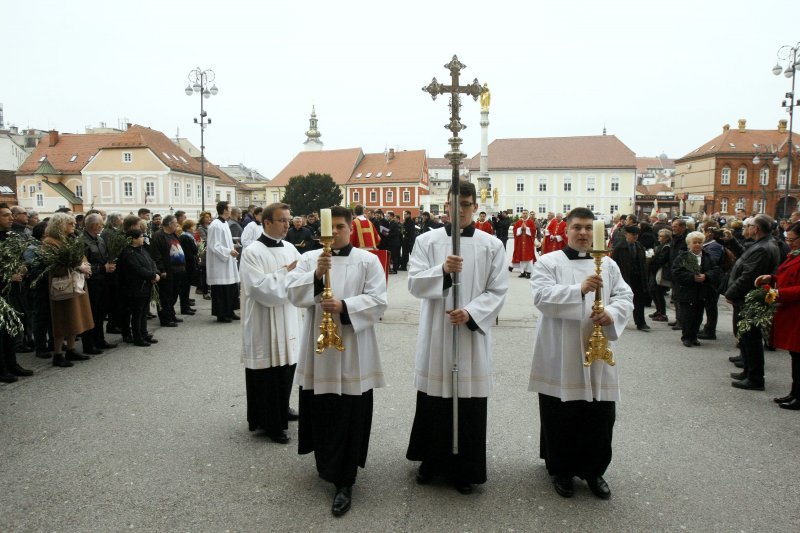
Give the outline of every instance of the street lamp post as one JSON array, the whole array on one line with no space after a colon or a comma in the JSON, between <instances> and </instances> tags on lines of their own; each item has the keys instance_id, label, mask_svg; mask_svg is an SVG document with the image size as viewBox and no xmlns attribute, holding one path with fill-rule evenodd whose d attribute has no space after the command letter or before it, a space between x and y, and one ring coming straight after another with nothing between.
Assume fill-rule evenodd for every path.
<instances>
[{"instance_id":1,"label":"street lamp post","mask_svg":"<svg viewBox=\"0 0 800 533\"><path fill-rule=\"evenodd\" d=\"M185 89L185 95L190 96L196 93L200 95L200 119L195 118L194 123L199 124L201 135L200 145L201 155L200 159L201 169L201 212L205 210L205 198L206 194L205 185L204 134L205 127L211 124L211 119L207 118L207 114L204 109L204 100L218 93L218 89L214 83L215 77L214 71L210 69L202 70L198 67L190 71L188 75L189 83Z\"/></svg>"},{"instance_id":2,"label":"street lamp post","mask_svg":"<svg viewBox=\"0 0 800 533\"><path fill-rule=\"evenodd\" d=\"M800 66L798 59L798 50L800 50L800 41L793 46L785 45L779 48L777 54L778 59L776 64L772 70L773 74L777 76L783 73L785 77L792 79L791 92L785 94L786 100L783 100L782 105L786 109L789 114L788 150L787 169L787 173L785 187L783 218L788 217L789 191L790 184L792 177L792 162L793 146L792 142L793 124L793 110L795 106L800 105L800 100L795 101L795 72ZM782 67L781 62L788 63L786 67Z\"/></svg>"}]
</instances>

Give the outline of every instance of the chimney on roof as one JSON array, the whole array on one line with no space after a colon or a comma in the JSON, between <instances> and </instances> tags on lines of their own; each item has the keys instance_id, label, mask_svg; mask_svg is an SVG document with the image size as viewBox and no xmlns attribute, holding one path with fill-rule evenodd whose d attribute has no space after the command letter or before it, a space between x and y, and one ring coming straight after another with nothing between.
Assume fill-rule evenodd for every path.
<instances>
[{"instance_id":1,"label":"chimney on roof","mask_svg":"<svg viewBox=\"0 0 800 533\"><path fill-rule=\"evenodd\" d=\"M59 139L59 134L57 130L50 130L49 133L49 147L53 147L54 146L58 143Z\"/></svg>"},{"instance_id":2,"label":"chimney on roof","mask_svg":"<svg viewBox=\"0 0 800 533\"><path fill-rule=\"evenodd\" d=\"M11 125L9 128L10 133L14 135L17 135L19 132L18 127L14 125Z\"/></svg>"},{"instance_id":3,"label":"chimney on roof","mask_svg":"<svg viewBox=\"0 0 800 533\"><path fill-rule=\"evenodd\" d=\"M730 127L730 125L726 123L726 124L723 125L723 133L725 133L729 131Z\"/></svg>"},{"instance_id":4,"label":"chimney on roof","mask_svg":"<svg viewBox=\"0 0 800 533\"><path fill-rule=\"evenodd\" d=\"M388 160L393 160L395 156L395 149L390 147L388 155Z\"/></svg>"},{"instance_id":5,"label":"chimney on roof","mask_svg":"<svg viewBox=\"0 0 800 533\"><path fill-rule=\"evenodd\" d=\"M738 129L740 133L742 133L746 132L746 119L739 119L738 122Z\"/></svg>"},{"instance_id":6,"label":"chimney on roof","mask_svg":"<svg viewBox=\"0 0 800 533\"><path fill-rule=\"evenodd\" d=\"M778 132L783 134L787 132L787 120L785 119L780 119L778 125Z\"/></svg>"},{"instance_id":7,"label":"chimney on roof","mask_svg":"<svg viewBox=\"0 0 800 533\"><path fill-rule=\"evenodd\" d=\"M132 125L132 123L128 122L126 123L126 127L125 129L126 131L130 129Z\"/></svg>"}]
</instances>

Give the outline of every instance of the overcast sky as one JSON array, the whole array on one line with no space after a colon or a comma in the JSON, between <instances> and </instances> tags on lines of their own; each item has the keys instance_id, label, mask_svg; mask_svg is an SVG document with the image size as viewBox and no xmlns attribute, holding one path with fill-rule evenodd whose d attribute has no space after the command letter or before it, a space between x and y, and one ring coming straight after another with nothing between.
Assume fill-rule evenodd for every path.
<instances>
[{"instance_id":1,"label":"overcast sky","mask_svg":"<svg viewBox=\"0 0 800 533\"><path fill-rule=\"evenodd\" d=\"M605 127L641 157L665 153L677 159L719 133L723 124L746 118L750 128L771 129L786 115L779 102L791 88L789 79L771 74L779 46L800 41L800 2L789 0L750 2L736 0L602 1L353 1L139 0L135 2L46 0L37 2L4 2L1 21L6 52L0 69L0 101L4 106L6 125L83 133L85 125L136 123L188 138L199 147L199 127L192 122L199 113L199 96L186 97L187 73L195 67L214 69L219 94L207 101L207 111L213 122L206 132L207 158L220 165L243 163L271 178L302 148L312 103L316 108L325 149L361 147L367 152L381 152L387 147L427 150L430 157L441 157L447 150L449 107L442 96L435 102L420 89L435 75L440 82L450 78L443 66L455 52L466 66L464 79L486 81L492 90L489 141L497 138L596 135ZM479 105L470 98L463 101L464 151L471 156L480 151Z\"/></svg>"}]
</instances>

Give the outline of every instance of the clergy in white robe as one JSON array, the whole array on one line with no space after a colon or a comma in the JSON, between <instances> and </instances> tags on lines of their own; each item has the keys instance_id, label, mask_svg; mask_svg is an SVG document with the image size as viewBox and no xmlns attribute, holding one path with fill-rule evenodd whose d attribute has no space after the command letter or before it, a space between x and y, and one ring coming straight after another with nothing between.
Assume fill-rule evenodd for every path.
<instances>
[{"instance_id":1,"label":"clergy in white robe","mask_svg":"<svg viewBox=\"0 0 800 533\"><path fill-rule=\"evenodd\" d=\"M476 231L471 218L477 207L474 184L462 182L460 192L460 256L452 256L451 227L441 228L423 234L417 238L410 258L408 285L410 293L421 300L420 323L417 341L414 383L417 390L417 406L407 454L408 460L421 461L417 480L424 484L434 475L445 476L462 493L471 493L472 485L486 482L486 441L487 399L492 387L491 346L491 328L503 305L508 287L504 248L501 241L482 231ZM458 315L458 361L459 447L457 456L452 453L453 388L452 383L454 318ZM454 306L451 272L460 269L459 302Z\"/></svg>"},{"instance_id":2,"label":"clergy in white robe","mask_svg":"<svg viewBox=\"0 0 800 533\"><path fill-rule=\"evenodd\" d=\"M597 277L593 260L587 252L591 249L593 213L584 207L570 211L567 222L568 247L543 256L535 264L531 282L534 304L540 313L529 385L529 391L538 392L541 422L540 453L553 480L556 491L565 498L574 494L573 476L578 476L586 480L594 494L604 499L610 496L610 489L602 477L611 461L611 446L615 416L615 403L619 398L619 366L624 363L624 357L614 348L631 315L633 293L623 279L616 263L608 257L602 258L602 275ZM615 367L599 361L587 368L582 365L593 323L600 324L617 361ZM595 292L601 286L604 312L594 315L592 309Z\"/></svg>"},{"instance_id":3,"label":"clergy in white robe","mask_svg":"<svg viewBox=\"0 0 800 533\"><path fill-rule=\"evenodd\" d=\"M230 208L227 201L219 201L216 207L219 217L210 224L207 231L206 261L207 277L207 282L210 288L212 300L212 315L217 317L218 322L230 322L240 318L233 312L239 308L239 293L238 289L239 275L237 260L239 254L234 245L230 229L227 221L230 216Z\"/></svg>"},{"instance_id":4,"label":"clergy in white robe","mask_svg":"<svg viewBox=\"0 0 800 533\"><path fill-rule=\"evenodd\" d=\"M295 267L301 256L292 244L283 240L291 220L288 205L277 203L267 206L265 221L261 235L243 251L240 267L242 291L242 360L244 364L247 399L247 418L250 431L261 428L273 442L284 444L288 442L289 401L300 344L300 311L288 301L286 277ZM261 228L255 221L250 226Z\"/></svg>"},{"instance_id":5,"label":"clergy in white robe","mask_svg":"<svg viewBox=\"0 0 800 533\"><path fill-rule=\"evenodd\" d=\"M245 225L240 240L242 250L257 240L263 232L263 226L264 208L256 207L253 213L253 219Z\"/></svg>"},{"instance_id":6,"label":"clergy in white robe","mask_svg":"<svg viewBox=\"0 0 800 533\"><path fill-rule=\"evenodd\" d=\"M375 327L387 306L387 296L384 272L376 256L370 252L354 248L349 244L351 221L350 211L342 207L332 207L333 235L332 256L325 255L321 249L306 252L287 279L289 301L305 311L295 383L300 386L300 417L298 453L303 454L314 452L318 473L324 479L335 484L337 489L332 512L338 516L349 510L351 489L355 481L358 467L364 468L368 450L373 408L372 389L385 386ZM315 352L323 311L331 311L344 347L343 352L329 346L320 355ZM322 300L323 275L329 264L333 298Z\"/></svg>"}]
</instances>

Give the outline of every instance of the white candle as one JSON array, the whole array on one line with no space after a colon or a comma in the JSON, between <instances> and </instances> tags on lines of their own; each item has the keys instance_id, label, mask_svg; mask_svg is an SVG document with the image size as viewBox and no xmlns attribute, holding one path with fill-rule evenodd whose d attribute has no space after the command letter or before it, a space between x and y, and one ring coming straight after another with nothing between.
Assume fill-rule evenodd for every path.
<instances>
[{"instance_id":1,"label":"white candle","mask_svg":"<svg viewBox=\"0 0 800 533\"><path fill-rule=\"evenodd\" d=\"M332 226L331 209L320 209L320 227L321 237L332 237Z\"/></svg>"},{"instance_id":2,"label":"white candle","mask_svg":"<svg viewBox=\"0 0 800 533\"><path fill-rule=\"evenodd\" d=\"M606 249L605 238L605 225L603 220L593 220L593 250L597 251Z\"/></svg>"}]
</instances>

